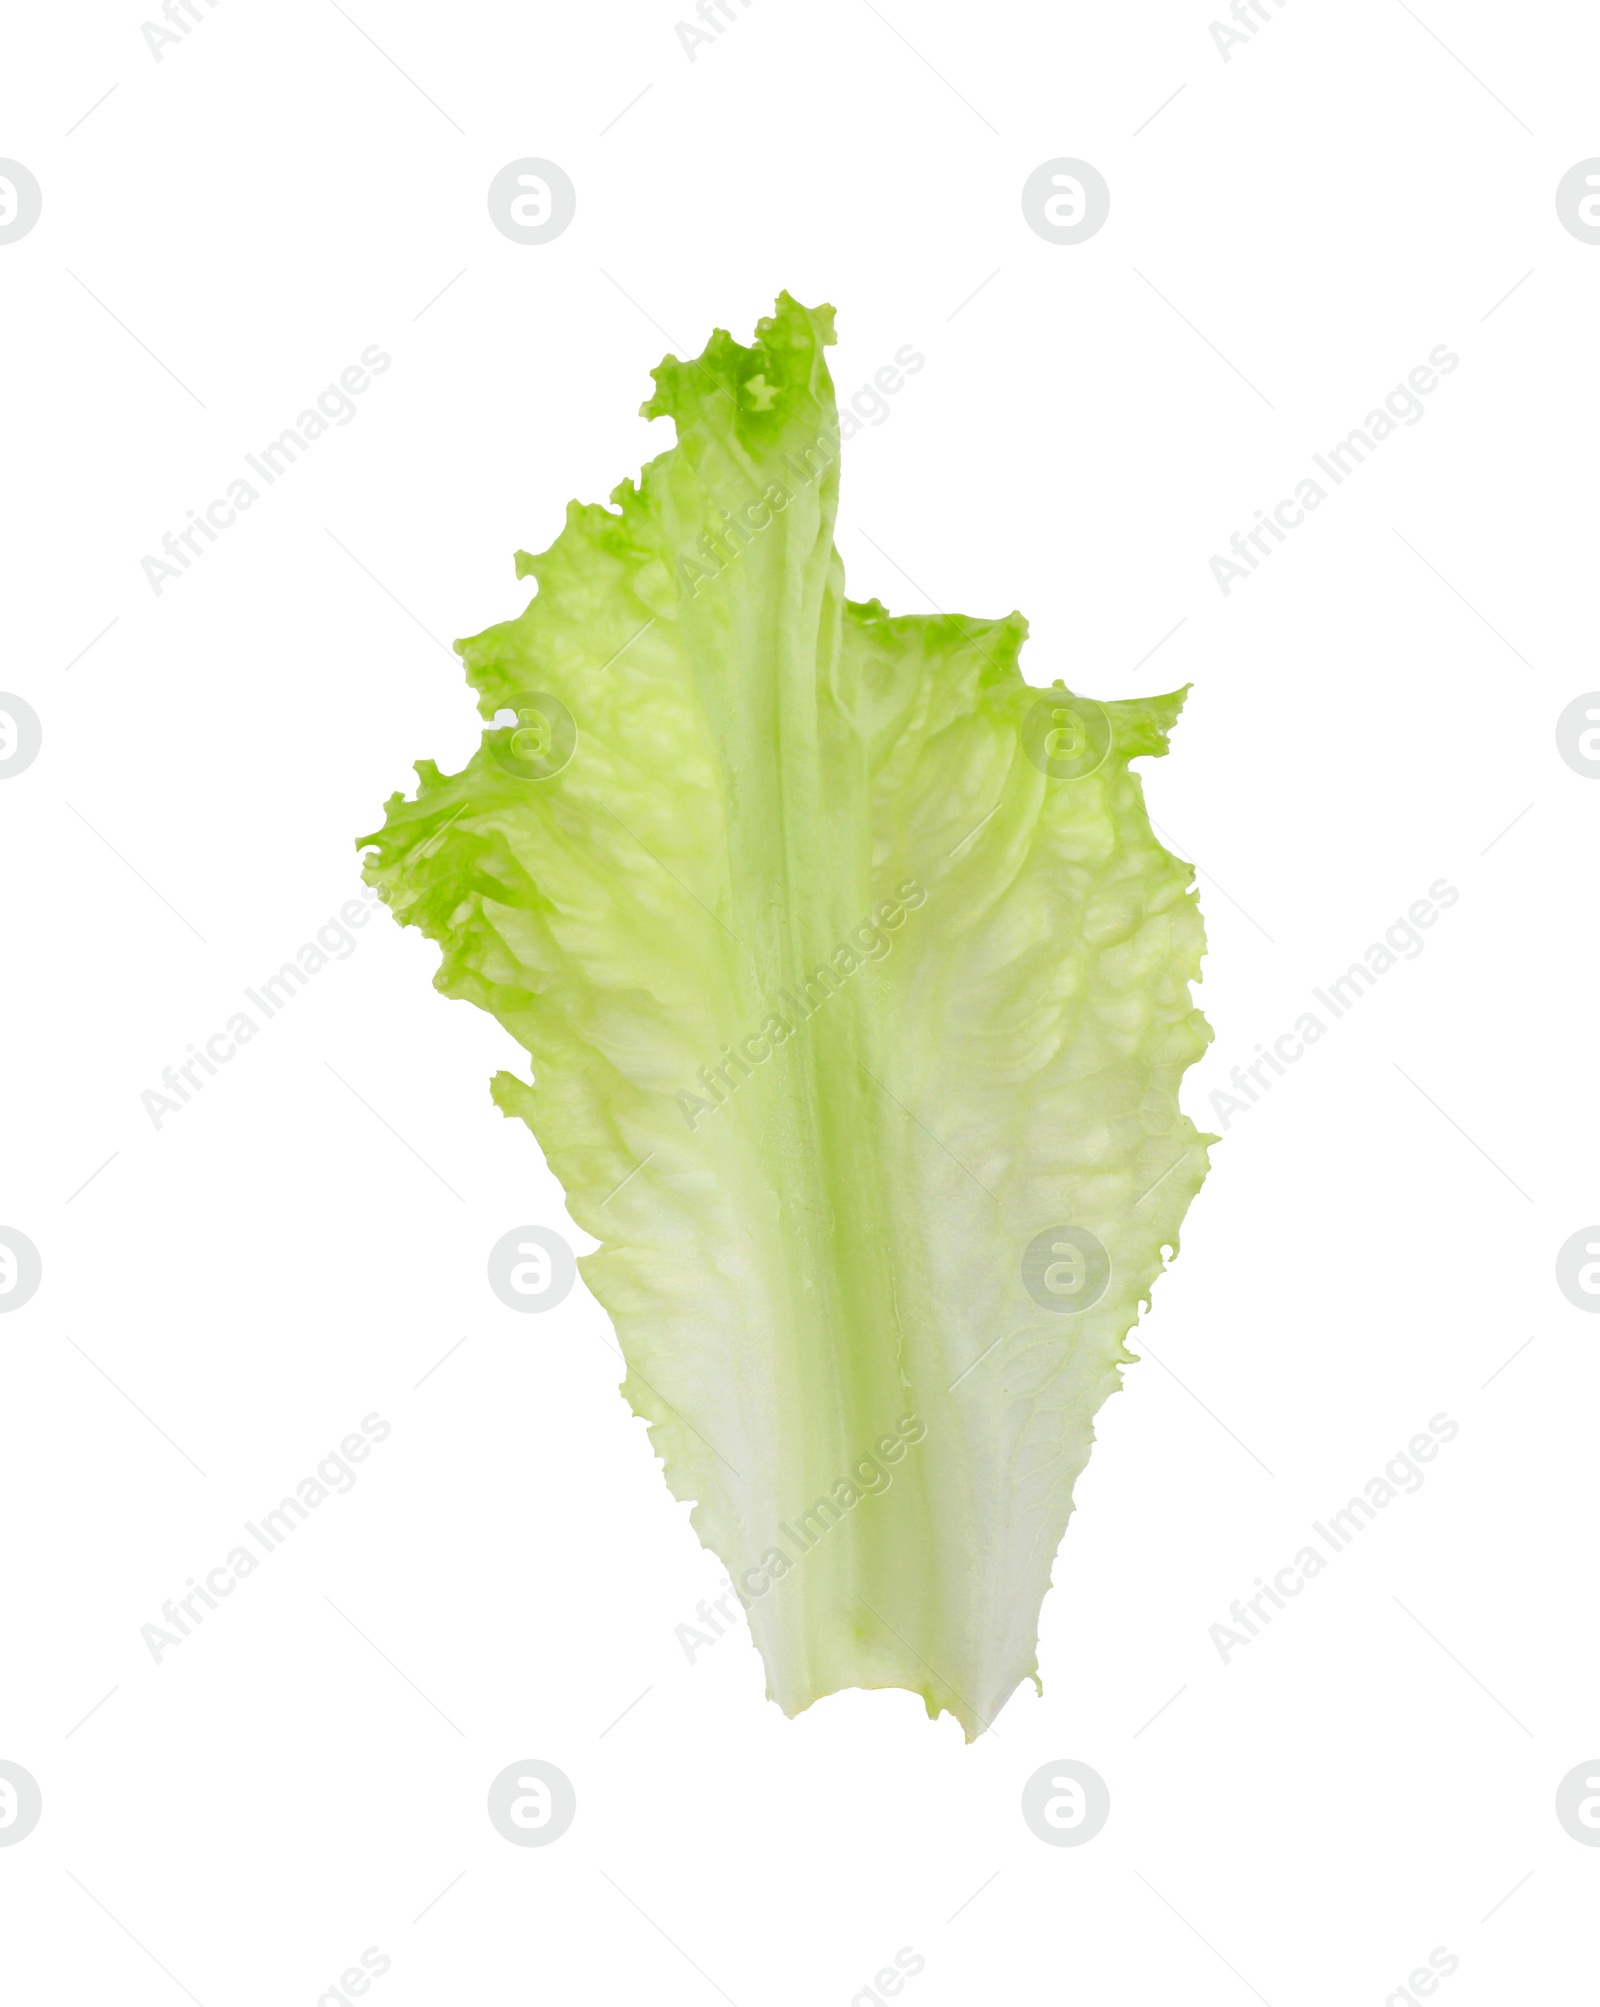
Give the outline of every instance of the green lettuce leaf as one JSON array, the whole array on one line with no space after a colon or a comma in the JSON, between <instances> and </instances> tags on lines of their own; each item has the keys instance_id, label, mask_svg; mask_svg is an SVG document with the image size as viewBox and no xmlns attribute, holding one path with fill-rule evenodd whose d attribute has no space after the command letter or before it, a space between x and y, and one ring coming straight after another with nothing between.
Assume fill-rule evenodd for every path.
<instances>
[{"instance_id":1,"label":"green lettuce leaf","mask_svg":"<svg viewBox=\"0 0 1600 2007\"><path fill-rule=\"evenodd\" d=\"M440 990L490 1010L531 1058L531 1078L499 1073L493 1098L532 1129L580 1227L600 1244L581 1272L614 1324L629 1369L622 1389L745 1607L773 1697L789 1715L843 1687L908 1687L975 1736L1037 1665L1038 1615L1102 1401L1118 1387L1129 1333L1205 1173L1207 1143L1177 1106L1180 1078L1211 1036L1189 993L1205 946L1189 867L1154 840L1131 759L1163 753L1184 693L1107 704L1022 682L1023 618L900 617L847 599L833 536L841 436L825 355L833 313L783 296L749 348L718 330L698 360L662 362L645 415L671 417L679 441L599 506L569 505L565 529L543 555L516 559L537 590L523 614L456 645L490 728L460 774L420 761L415 799L391 798L365 873L397 915L441 944Z\"/></svg>"}]
</instances>

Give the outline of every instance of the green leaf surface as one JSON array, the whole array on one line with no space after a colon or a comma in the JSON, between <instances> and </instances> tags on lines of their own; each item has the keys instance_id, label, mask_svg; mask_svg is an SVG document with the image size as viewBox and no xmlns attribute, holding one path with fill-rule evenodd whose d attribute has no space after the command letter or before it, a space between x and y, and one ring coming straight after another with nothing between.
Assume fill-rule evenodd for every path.
<instances>
[{"instance_id":1,"label":"green leaf surface","mask_svg":"<svg viewBox=\"0 0 1600 2007\"><path fill-rule=\"evenodd\" d=\"M573 504L551 549L516 561L538 590L522 615L457 644L488 727L471 763L453 776L421 761L415 798L391 798L366 873L396 913L442 946L438 988L492 1011L530 1058L492 1082L496 1103L532 1129L580 1227L600 1243L581 1271L614 1323L628 1369L624 1387L699 1535L728 1569L785 1712L846 1687L907 1687L976 1735L1036 1666L1039 1612L1102 1401L1119 1385L1126 1340L1205 1173L1207 1142L1178 1108L1179 1082L1211 1035L1190 997L1204 945L1191 871L1153 838L1133 758L1163 754L1183 693L1106 704L1022 681L1023 618L901 617L848 599L833 536L841 444L826 356L833 314L783 297L748 348L718 330L698 360L662 362L645 415L672 418L679 441L599 507ZM1095 1302L1096 1262L1050 1232L1069 1225L1105 1248L1110 1278Z\"/></svg>"}]
</instances>

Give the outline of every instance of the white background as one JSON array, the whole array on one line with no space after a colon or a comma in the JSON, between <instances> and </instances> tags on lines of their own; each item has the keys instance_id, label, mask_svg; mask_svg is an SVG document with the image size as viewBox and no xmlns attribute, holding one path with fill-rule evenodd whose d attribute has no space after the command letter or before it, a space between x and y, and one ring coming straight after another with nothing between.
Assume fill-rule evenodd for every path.
<instances>
[{"instance_id":1,"label":"white background","mask_svg":"<svg viewBox=\"0 0 1600 2007\"><path fill-rule=\"evenodd\" d=\"M15 11L0 90L0 149L39 177L43 220L0 254L5 683L42 716L43 754L0 789L9 980L2 1222L42 1248L44 1286L0 1326L1 1753L40 1780L44 1819L0 1864L8 2000L313 2004L372 1945L393 1961L369 1999L846 2005L906 1945L926 1960L904 2000L1380 2004L1440 1945L1459 1958L1448 2004L1587 1997L1595 1852L1555 1820L1556 1783L1595 1752L1595 1325L1555 1290L1555 1249L1594 1217L1594 785L1556 758L1556 715L1599 681L1593 634L1596 249L1560 228L1555 183L1600 146L1593 110L1600 23L1586 9L1292 0L1224 63L1201 5L1000 9L758 0L690 63L668 4L578 9L222 1L156 62L131 4ZM928 361L846 452L840 538L853 597L1031 618L1026 672L1107 698L1194 684L1170 759L1145 769L1154 821L1201 868L1214 1048L1185 1091L1203 1128L1211 1095L1442 875L1461 897L1398 967L1227 1132L1093 1454L1043 1617L1044 1698L1026 1689L973 1748L908 1694L848 1693L784 1721L742 1629L689 1662L673 1632L720 1583L619 1397L608 1325L582 1288L544 1318L504 1310L483 1280L488 1245L525 1220L571 1229L531 1139L487 1098L507 1037L429 988L437 951L384 916L159 1131L139 1100L358 889L356 838L422 755L461 765L479 729L448 642L522 608L510 561L671 440L634 415L662 352L749 330L780 288L838 306L840 401L910 342ZM371 1411L392 1436L196 1634L154 1664L139 1631ZM1460 1435L1269 1629L1224 1665L1207 1632L1438 1412ZM158 598L139 565L373 342L394 360L337 428ZM1208 564L1441 342L1462 360L1405 428L1227 597ZM547 247L515 246L489 225L488 180L525 154L559 161L579 191L575 224ZM1113 191L1108 226L1081 247L1041 242L1018 204L1026 174L1059 154L1093 161ZM534 1756L574 1779L578 1820L556 1846L509 1847L484 1814L489 1779ZM1018 1813L1024 1779L1067 1756L1108 1780L1111 1822L1081 1849L1041 1845Z\"/></svg>"}]
</instances>

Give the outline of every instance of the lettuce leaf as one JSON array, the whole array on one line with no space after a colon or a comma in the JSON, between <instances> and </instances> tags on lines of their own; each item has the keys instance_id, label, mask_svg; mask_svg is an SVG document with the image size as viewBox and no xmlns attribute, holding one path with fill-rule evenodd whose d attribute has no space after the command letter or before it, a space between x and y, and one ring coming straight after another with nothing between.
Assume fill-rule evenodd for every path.
<instances>
[{"instance_id":1,"label":"lettuce leaf","mask_svg":"<svg viewBox=\"0 0 1600 2007\"><path fill-rule=\"evenodd\" d=\"M531 1058L531 1078L500 1072L491 1093L536 1136L578 1226L600 1243L581 1271L614 1323L628 1369L623 1386L700 1538L726 1567L785 1713L846 1687L908 1687L975 1736L1037 1665L1038 1615L1100 1408L1132 1355L1123 1345L1205 1173L1207 1143L1177 1106L1180 1078L1211 1036L1189 993L1205 946L1189 867L1154 840L1131 759L1162 754L1185 693L1106 703L1022 682L1023 618L906 617L847 599L833 533L842 442L826 357L833 313L782 296L748 348L718 330L699 359L663 361L644 415L674 420L678 442L599 506L574 504L549 550L516 560L537 591L523 614L456 645L489 728L462 773L420 761L415 799L390 799L365 874L396 913L442 946L437 987L492 1012Z\"/></svg>"}]
</instances>

